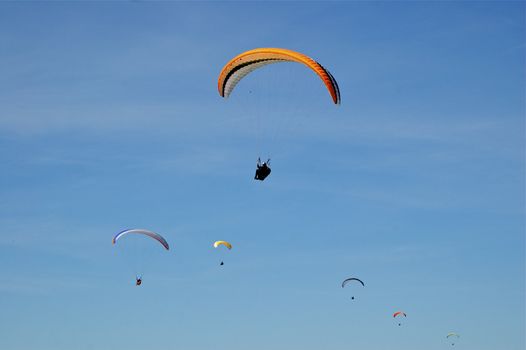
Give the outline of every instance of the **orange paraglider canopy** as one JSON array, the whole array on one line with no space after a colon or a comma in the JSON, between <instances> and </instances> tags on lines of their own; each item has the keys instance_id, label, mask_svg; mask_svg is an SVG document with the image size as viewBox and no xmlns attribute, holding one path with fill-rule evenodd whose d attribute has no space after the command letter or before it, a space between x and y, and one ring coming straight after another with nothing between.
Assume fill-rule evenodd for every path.
<instances>
[{"instance_id":1,"label":"orange paraglider canopy","mask_svg":"<svg viewBox=\"0 0 526 350\"><path fill-rule=\"evenodd\" d=\"M276 48L258 48L241 53L229 61L223 68L220 73L218 80L218 88L219 94L223 97L228 97L240 80L249 73L256 69L269 64L283 62L295 62L303 64L315 72L323 82L328 90L335 104L340 104L340 94L338 85L332 74L316 61L309 57L301 53L286 49Z\"/></svg>"}]
</instances>

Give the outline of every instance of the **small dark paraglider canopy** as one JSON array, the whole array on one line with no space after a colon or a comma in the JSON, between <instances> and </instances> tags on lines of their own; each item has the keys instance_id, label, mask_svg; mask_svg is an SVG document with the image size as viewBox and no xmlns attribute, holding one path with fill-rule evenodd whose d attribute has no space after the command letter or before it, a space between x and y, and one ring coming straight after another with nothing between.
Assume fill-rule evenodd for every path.
<instances>
[{"instance_id":1,"label":"small dark paraglider canopy","mask_svg":"<svg viewBox=\"0 0 526 350\"><path fill-rule=\"evenodd\" d=\"M364 284L364 282L357 278L349 278L345 279L342 283L342 288L343 288L351 281L355 281L359 282L362 286L366 286Z\"/></svg>"},{"instance_id":2,"label":"small dark paraglider canopy","mask_svg":"<svg viewBox=\"0 0 526 350\"><path fill-rule=\"evenodd\" d=\"M358 282L359 283L363 286L365 286L364 282L357 278L346 278L342 283L342 288L344 288L349 282L354 281ZM352 295L351 300L353 300L356 298L353 296Z\"/></svg>"}]
</instances>

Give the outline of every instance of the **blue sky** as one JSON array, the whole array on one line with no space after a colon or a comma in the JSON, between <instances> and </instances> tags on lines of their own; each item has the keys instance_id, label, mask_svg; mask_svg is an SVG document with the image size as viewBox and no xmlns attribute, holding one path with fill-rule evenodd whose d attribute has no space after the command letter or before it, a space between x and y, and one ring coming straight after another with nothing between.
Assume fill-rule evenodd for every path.
<instances>
[{"instance_id":1,"label":"blue sky","mask_svg":"<svg viewBox=\"0 0 526 350\"><path fill-rule=\"evenodd\" d=\"M450 330L462 334L456 348L522 350L525 346L525 134L525 2L83 2L0 2L0 190L1 336L1 349L254 349L450 349L445 337ZM292 94L303 102L290 117L294 129L283 129L272 160L273 174L263 183L253 182L254 163L261 150L256 146L257 127L243 98L250 86L266 85L267 74L288 70L296 79ZM334 108L326 91L309 70L274 66L242 82L228 101L220 99L215 85L220 68L233 56L245 50L265 46L293 48L318 60L339 80L343 105ZM169 254L144 241L144 285L135 288L131 257L110 244L113 234L130 227L144 227L163 234L173 247ZM354 303L339 283L348 276L359 276L366 284ZM234 243L222 269L211 243L221 238ZM400 309L408 314L403 327L397 327L390 315ZM277 96L269 110L286 110L288 104Z\"/></svg>"}]
</instances>

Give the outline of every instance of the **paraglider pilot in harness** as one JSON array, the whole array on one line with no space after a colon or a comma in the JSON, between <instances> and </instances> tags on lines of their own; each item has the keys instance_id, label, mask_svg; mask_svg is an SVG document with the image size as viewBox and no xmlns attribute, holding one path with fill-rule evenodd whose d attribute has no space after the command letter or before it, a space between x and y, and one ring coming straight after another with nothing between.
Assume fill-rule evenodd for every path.
<instances>
[{"instance_id":1,"label":"paraglider pilot in harness","mask_svg":"<svg viewBox=\"0 0 526 350\"><path fill-rule=\"evenodd\" d=\"M257 168L256 170L254 179L257 180L263 181L271 172L271 170L269 166L270 162L270 158L265 162L261 163L261 161L259 157L257 163Z\"/></svg>"},{"instance_id":2,"label":"paraglider pilot in harness","mask_svg":"<svg viewBox=\"0 0 526 350\"><path fill-rule=\"evenodd\" d=\"M140 286L142 283L142 276L136 276L136 286Z\"/></svg>"}]
</instances>

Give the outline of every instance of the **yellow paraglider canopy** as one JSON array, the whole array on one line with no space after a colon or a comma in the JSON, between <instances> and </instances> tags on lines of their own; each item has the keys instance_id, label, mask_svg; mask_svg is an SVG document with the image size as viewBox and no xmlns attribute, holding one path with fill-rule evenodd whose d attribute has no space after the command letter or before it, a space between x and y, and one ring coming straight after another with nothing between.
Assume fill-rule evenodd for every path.
<instances>
[{"instance_id":1,"label":"yellow paraglider canopy","mask_svg":"<svg viewBox=\"0 0 526 350\"><path fill-rule=\"evenodd\" d=\"M218 248L221 245L223 245L229 249L229 250L232 249L232 245L229 242L225 241L217 241L213 244L214 248Z\"/></svg>"}]
</instances>

